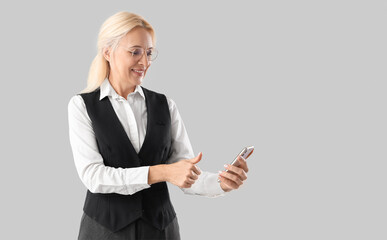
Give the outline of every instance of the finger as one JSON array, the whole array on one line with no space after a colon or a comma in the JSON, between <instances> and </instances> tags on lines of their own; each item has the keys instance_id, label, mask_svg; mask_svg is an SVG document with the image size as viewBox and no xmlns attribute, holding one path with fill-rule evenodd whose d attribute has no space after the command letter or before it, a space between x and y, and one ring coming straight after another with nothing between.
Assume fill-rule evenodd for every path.
<instances>
[{"instance_id":1,"label":"finger","mask_svg":"<svg viewBox=\"0 0 387 240\"><path fill-rule=\"evenodd\" d=\"M191 185L195 183L195 180L191 179L192 178L187 178L185 181L185 183L190 184L191 184Z\"/></svg>"},{"instance_id":2,"label":"finger","mask_svg":"<svg viewBox=\"0 0 387 240\"><path fill-rule=\"evenodd\" d=\"M201 174L201 169L196 165L194 165L198 173L199 172L198 176L199 175Z\"/></svg>"},{"instance_id":3,"label":"finger","mask_svg":"<svg viewBox=\"0 0 387 240\"><path fill-rule=\"evenodd\" d=\"M194 180L197 180L198 179L198 175L192 171L191 173L192 173L189 177Z\"/></svg>"},{"instance_id":4,"label":"finger","mask_svg":"<svg viewBox=\"0 0 387 240\"><path fill-rule=\"evenodd\" d=\"M193 184L185 183L184 183L182 187L183 188L190 188L192 185Z\"/></svg>"},{"instance_id":5,"label":"finger","mask_svg":"<svg viewBox=\"0 0 387 240\"><path fill-rule=\"evenodd\" d=\"M228 187L232 189L238 189L239 187L239 185L238 185L233 181L224 177L220 175L219 177L220 181Z\"/></svg>"},{"instance_id":6,"label":"finger","mask_svg":"<svg viewBox=\"0 0 387 240\"><path fill-rule=\"evenodd\" d=\"M239 155L238 160L240 164L239 168L240 166L247 174L248 170L247 163L246 159L241 156L240 157Z\"/></svg>"},{"instance_id":7,"label":"finger","mask_svg":"<svg viewBox=\"0 0 387 240\"><path fill-rule=\"evenodd\" d=\"M202 174L201 173L200 169L195 165L193 165L191 169L191 171L198 175Z\"/></svg>"},{"instance_id":8,"label":"finger","mask_svg":"<svg viewBox=\"0 0 387 240\"><path fill-rule=\"evenodd\" d=\"M224 172L220 172L220 176L221 176L233 182L238 185L238 186L243 184L242 180L236 175L232 173L223 171Z\"/></svg>"},{"instance_id":9,"label":"finger","mask_svg":"<svg viewBox=\"0 0 387 240\"><path fill-rule=\"evenodd\" d=\"M230 171L230 173L234 173L235 174L243 181L247 179L247 175L244 170L239 168L240 170L241 171L237 173L233 171Z\"/></svg>"},{"instance_id":10,"label":"finger","mask_svg":"<svg viewBox=\"0 0 387 240\"><path fill-rule=\"evenodd\" d=\"M200 161L202 157L202 152L200 152L196 157L189 160L191 163L196 164L199 162L200 162Z\"/></svg>"},{"instance_id":11,"label":"finger","mask_svg":"<svg viewBox=\"0 0 387 240\"><path fill-rule=\"evenodd\" d=\"M241 167L242 166L237 167L232 165L225 165L225 167L228 171L226 172L230 172L234 173L239 176L239 177L242 181L247 179L247 176L245 172Z\"/></svg>"}]
</instances>

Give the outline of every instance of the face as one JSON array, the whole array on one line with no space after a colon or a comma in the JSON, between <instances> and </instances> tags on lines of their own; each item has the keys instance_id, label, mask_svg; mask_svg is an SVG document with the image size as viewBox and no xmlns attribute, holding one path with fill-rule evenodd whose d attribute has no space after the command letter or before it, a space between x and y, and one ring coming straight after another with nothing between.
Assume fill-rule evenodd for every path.
<instances>
[{"instance_id":1,"label":"face","mask_svg":"<svg viewBox=\"0 0 387 240\"><path fill-rule=\"evenodd\" d=\"M128 32L121 40L115 52L112 54L106 53L105 58L109 61L110 67L110 73L109 78L111 81L115 81L125 86L133 86L141 84L142 80L145 76L147 71L151 64L151 61L147 59L147 53L146 51L140 59L132 57L132 53L135 49L139 47L147 50L153 47L151 34L145 29L141 27L136 27Z\"/></svg>"}]
</instances>

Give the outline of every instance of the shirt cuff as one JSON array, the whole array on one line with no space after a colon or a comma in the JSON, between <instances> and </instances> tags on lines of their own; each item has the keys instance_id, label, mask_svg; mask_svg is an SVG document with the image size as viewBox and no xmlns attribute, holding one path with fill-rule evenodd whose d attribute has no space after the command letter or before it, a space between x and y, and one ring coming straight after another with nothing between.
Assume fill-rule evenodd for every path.
<instances>
[{"instance_id":1,"label":"shirt cuff","mask_svg":"<svg viewBox=\"0 0 387 240\"><path fill-rule=\"evenodd\" d=\"M208 173L208 175L206 181L206 185L207 189L208 197L215 197L224 196L226 192L221 188L220 184L217 180L218 178L218 174L216 173Z\"/></svg>"}]
</instances>

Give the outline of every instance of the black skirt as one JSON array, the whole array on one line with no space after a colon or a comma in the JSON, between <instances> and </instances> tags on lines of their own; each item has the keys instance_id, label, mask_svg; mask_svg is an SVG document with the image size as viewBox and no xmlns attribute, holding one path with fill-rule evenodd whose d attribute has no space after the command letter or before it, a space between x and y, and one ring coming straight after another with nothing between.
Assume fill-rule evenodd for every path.
<instances>
[{"instance_id":1,"label":"black skirt","mask_svg":"<svg viewBox=\"0 0 387 240\"><path fill-rule=\"evenodd\" d=\"M135 221L124 228L116 232L113 232L101 225L97 222L84 213L83 214L81 220L79 233L78 240L129 240L152 239L157 240L161 239L170 240L180 240L179 227L177 217L163 230L160 230L154 227L142 219L141 218Z\"/></svg>"}]
</instances>

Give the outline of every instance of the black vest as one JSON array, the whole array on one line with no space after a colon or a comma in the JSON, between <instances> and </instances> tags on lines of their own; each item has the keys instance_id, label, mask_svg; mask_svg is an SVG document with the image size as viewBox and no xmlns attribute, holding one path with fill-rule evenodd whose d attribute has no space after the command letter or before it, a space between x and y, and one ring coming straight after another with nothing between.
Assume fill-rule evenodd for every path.
<instances>
[{"instance_id":1,"label":"black vest","mask_svg":"<svg viewBox=\"0 0 387 240\"><path fill-rule=\"evenodd\" d=\"M157 93L142 87L146 99L147 115L147 120L146 135L142 146L138 154L136 152L114 110L108 97L99 100L100 94L100 87L92 92L80 94L82 96L95 133L99 151L103 158L104 165L117 168L119 167L126 168L164 164L169 157L171 152L171 122L169 109L166 97L162 94ZM132 195L125 195L114 193L107 194L87 192L83 209L86 214L102 225L114 232L119 230L141 217L160 230L164 229L175 217L175 212L170 200L169 194L166 182L159 182L161 183L152 184L151 187L140 191Z\"/></svg>"}]
</instances>

